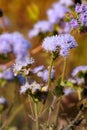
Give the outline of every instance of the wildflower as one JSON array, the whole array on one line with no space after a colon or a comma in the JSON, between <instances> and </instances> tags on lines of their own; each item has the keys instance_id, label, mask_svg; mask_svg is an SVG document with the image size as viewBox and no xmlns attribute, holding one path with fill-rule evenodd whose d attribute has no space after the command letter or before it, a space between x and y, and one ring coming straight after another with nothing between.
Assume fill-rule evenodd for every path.
<instances>
[{"instance_id":1,"label":"wildflower","mask_svg":"<svg viewBox=\"0 0 87 130\"><path fill-rule=\"evenodd\" d=\"M54 36L48 37L44 39L42 46L46 51L51 52L51 53L56 51L58 49L59 50L59 54L62 56L66 57L67 56L70 49L77 47L77 44L74 38L74 37L69 34L59 34L61 35L56 36L58 35Z\"/></svg>"},{"instance_id":2,"label":"wildflower","mask_svg":"<svg viewBox=\"0 0 87 130\"><path fill-rule=\"evenodd\" d=\"M15 32L12 34L12 41L13 45L12 43L13 47L13 51L16 56L16 58L21 59L25 56L27 55L28 51L28 50L31 46L29 42L25 39L24 39L23 35L19 34L21 33Z\"/></svg>"},{"instance_id":3,"label":"wildflower","mask_svg":"<svg viewBox=\"0 0 87 130\"><path fill-rule=\"evenodd\" d=\"M20 87L20 94L25 94L29 88L30 90L31 88L31 84L30 86L28 82L25 83L25 84Z\"/></svg>"},{"instance_id":4,"label":"wildflower","mask_svg":"<svg viewBox=\"0 0 87 130\"><path fill-rule=\"evenodd\" d=\"M79 5L81 4L77 4L75 10L77 13L83 13L87 11L87 6L83 4Z\"/></svg>"},{"instance_id":5,"label":"wildflower","mask_svg":"<svg viewBox=\"0 0 87 130\"><path fill-rule=\"evenodd\" d=\"M41 90L41 87L39 83L38 85L38 83L34 81L31 85L32 90L32 94L36 93L36 92Z\"/></svg>"},{"instance_id":6,"label":"wildflower","mask_svg":"<svg viewBox=\"0 0 87 130\"><path fill-rule=\"evenodd\" d=\"M13 67L13 71L16 76L18 72L21 71L22 68L28 66L26 65L30 65L34 63L34 59L32 58L28 55L25 57L23 58L25 59L19 60L21 59L16 59L16 62L14 66Z\"/></svg>"},{"instance_id":7,"label":"wildflower","mask_svg":"<svg viewBox=\"0 0 87 130\"><path fill-rule=\"evenodd\" d=\"M52 25L49 21L43 20L44 21L40 21L35 24L33 29L29 31L28 36L29 34L30 39L31 38L38 35L40 33L44 33L49 32L53 30L53 26Z\"/></svg>"},{"instance_id":8,"label":"wildflower","mask_svg":"<svg viewBox=\"0 0 87 130\"><path fill-rule=\"evenodd\" d=\"M50 23L55 24L59 22L60 20L60 19L64 18L65 15L68 10L66 9L68 8L66 8L60 4L58 3L60 2L57 2L53 4L51 10L50 8L47 12L47 16Z\"/></svg>"},{"instance_id":9,"label":"wildflower","mask_svg":"<svg viewBox=\"0 0 87 130\"><path fill-rule=\"evenodd\" d=\"M42 78L43 80L43 81L47 82L48 80L48 72L49 66L48 69L44 69L37 72L37 76ZM50 75L51 80L54 79L55 75L55 71L53 66L51 72L51 77Z\"/></svg>"},{"instance_id":10,"label":"wildflower","mask_svg":"<svg viewBox=\"0 0 87 130\"><path fill-rule=\"evenodd\" d=\"M11 47L8 41L3 40L5 39L0 39L1 46L0 47L0 54L6 54L12 51Z\"/></svg>"},{"instance_id":11,"label":"wildflower","mask_svg":"<svg viewBox=\"0 0 87 130\"><path fill-rule=\"evenodd\" d=\"M78 21L76 19L72 19L70 23L72 28L76 28L79 27Z\"/></svg>"},{"instance_id":12,"label":"wildflower","mask_svg":"<svg viewBox=\"0 0 87 130\"><path fill-rule=\"evenodd\" d=\"M79 66L77 67L73 70L71 75L73 76L71 77L76 77L77 76L81 73L85 74L87 71L87 66ZM81 75L80 74L80 76L81 76ZM82 74L82 76L83 76L83 75Z\"/></svg>"},{"instance_id":13,"label":"wildflower","mask_svg":"<svg viewBox=\"0 0 87 130\"><path fill-rule=\"evenodd\" d=\"M7 70L6 66L2 65L4 66L0 66L0 79L11 80L15 77L14 76L11 68L8 68Z\"/></svg>"},{"instance_id":14,"label":"wildflower","mask_svg":"<svg viewBox=\"0 0 87 130\"><path fill-rule=\"evenodd\" d=\"M44 67L43 65L40 66L36 67L33 69L33 73L37 73L45 68Z\"/></svg>"},{"instance_id":15,"label":"wildflower","mask_svg":"<svg viewBox=\"0 0 87 130\"><path fill-rule=\"evenodd\" d=\"M80 16L80 21L83 26L87 26L87 11L86 13L82 13Z\"/></svg>"},{"instance_id":16,"label":"wildflower","mask_svg":"<svg viewBox=\"0 0 87 130\"><path fill-rule=\"evenodd\" d=\"M42 47L47 51L51 52L55 52L57 48L59 42L58 41L58 36L56 35L57 36L46 37L43 42ZM59 45L60 47L60 44Z\"/></svg>"}]
</instances>

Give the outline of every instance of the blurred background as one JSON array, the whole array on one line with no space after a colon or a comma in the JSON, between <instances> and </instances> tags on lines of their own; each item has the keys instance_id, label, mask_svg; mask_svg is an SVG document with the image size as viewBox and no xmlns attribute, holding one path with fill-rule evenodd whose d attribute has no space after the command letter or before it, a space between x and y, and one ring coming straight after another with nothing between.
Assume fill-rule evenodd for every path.
<instances>
[{"instance_id":1,"label":"blurred background","mask_svg":"<svg viewBox=\"0 0 87 130\"><path fill-rule=\"evenodd\" d=\"M56 0L16 0L0 0L0 8L2 8L4 14L6 25L6 31L9 32L19 31L20 32L29 40L32 46L30 52L32 56L35 60L35 66L42 65L43 63L46 67L47 66L50 60L48 55L43 51L42 50L38 52L33 54L32 51L32 50L36 48L37 46L42 44L42 41L39 42L38 38L29 39L28 34L28 32L33 26L37 20L42 20L46 19L46 12L51 6L53 2L56 2ZM67 78L68 78L73 68L80 65L87 65L87 33L83 34L78 34L77 32L73 32L72 35L74 35L76 40L77 41L79 45L76 49L71 51L67 59L66 79ZM19 94L17 90L19 89L19 85L18 87L16 83L12 83L14 82L12 81L8 83L2 88L1 86L0 91L0 96L4 96L8 101L9 102L9 106L15 106L12 108L12 112L16 111L16 107L19 107L21 103L22 103L24 99ZM21 108L20 107L19 112L15 117L11 123L11 127L5 130L29 130L33 129L32 121L27 116L28 108L23 109ZM60 62L59 64L59 61L55 63L56 67L56 75L60 75L62 71L63 61ZM11 60L8 60L0 59L0 64L6 64ZM35 12L33 8L34 6L37 8L37 12ZM2 29L0 26L0 30ZM35 17L34 15L35 13ZM36 16L36 20L35 18Z\"/></svg>"}]
</instances>

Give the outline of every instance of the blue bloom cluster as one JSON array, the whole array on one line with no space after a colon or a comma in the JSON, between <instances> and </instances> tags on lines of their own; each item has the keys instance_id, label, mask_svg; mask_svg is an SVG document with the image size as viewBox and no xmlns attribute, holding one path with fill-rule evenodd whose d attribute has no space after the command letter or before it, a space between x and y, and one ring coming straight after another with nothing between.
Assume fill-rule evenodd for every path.
<instances>
[{"instance_id":1,"label":"blue bloom cluster","mask_svg":"<svg viewBox=\"0 0 87 130\"><path fill-rule=\"evenodd\" d=\"M76 17L73 16L70 23L71 23L72 28L79 28L79 30L83 32L83 31L87 31L87 5L81 4L82 5L78 4L77 4L75 9Z\"/></svg>"},{"instance_id":2,"label":"blue bloom cluster","mask_svg":"<svg viewBox=\"0 0 87 130\"><path fill-rule=\"evenodd\" d=\"M43 42L42 46L46 51L51 52L51 53L57 51L55 50L59 50L60 57L61 56L62 56L66 57L68 54L70 49L73 48L77 47L77 44L74 38L74 37L69 34L61 34L57 36L56 34L56 36L46 37Z\"/></svg>"},{"instance_id":3,"label":"blue bloom cluster","mask_svg":"<svg viewBox=\"0 0 87 130\"><path fill-rule=\"evenodd\" d=\"M14 78L14 75L12 69L10 68L7 69L6 66L2 65L0 67L0 79L11 80L15 79Z\"/></svg>"},{"instance_id":4,"label":"blue bloom cluster","mask_svg":"<svg viewBox=\"0 0 87 130\"><path fill-rule=\"evenodd\" d=\"M23 36L23 35L18 32L13 32L15 33L4 33L0 35L0 42L2 46L0 48L0 54L5 54L5 55L11 52L14 54L17 59L21 59L25 57L27 55L28 51L28 50L31 46L28 40L26 40Z\"/></svg>"}]
</instances>

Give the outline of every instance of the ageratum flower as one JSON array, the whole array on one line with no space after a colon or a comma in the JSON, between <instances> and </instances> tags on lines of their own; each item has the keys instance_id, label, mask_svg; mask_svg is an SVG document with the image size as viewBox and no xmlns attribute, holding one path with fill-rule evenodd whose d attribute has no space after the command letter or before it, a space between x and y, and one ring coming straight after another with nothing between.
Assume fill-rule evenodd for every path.
<instances>
[{"instance_id":1,"label":"ageratum flower","mask_svg":"<svg viewBox=\"0 0 87 130\"><path fill-rule=\"evenodd\" d=\"M39 65L41 66L38 66L33 69L33 73L38 73L38 72L43 70L44 69L44 65Z\"/></svg>"},{"instance_id":2,"label":"ageratum flower","mask_svg":"<svg viewBox=\"0 0 87 130\"><path fill-rule=\"evenodd\" d=\"M28 55L26 57L25 56L23 60L16 59L16 62L14 66L13 67L13 71L16 76L17 74L17 72L21 71L22 68L28 66L26 65L30 65L34 63L34 59L32 58Z\"/></svg>"},{"instance_id":3,"label":"ageratum flower","mask_svg":"<svg viewBox=\"0 0 87 130\"><path fill-rule=\"evenodd\" d=\"M36 73L38 77L41 77L45 83L46 82L48 81L48 72L49 66L48 69L43 69L39 71ZM51 74L50 78L52 79L50 80L54 79L55 75L55 71L53 66L51 72Z\"/></svg>"},{"instance_id":4,"label":"ageratum flower","mask_svg":"<svg viewBox=\"0 0 87 130\"><path fill-rule=\"evenodd\" d=\"M2 65L4 66L0 66L0 79L11 80L14 78L13 72L11 68L8 68L7 70L6 66Z\"/></svg>"},{"instance_id":5,"label":"ageratum flower","mask_svg":"<svg viewBox=\"0 0 87 130\"><path fill-rule=\"evenodd\" d=\"M31 84L30 86L28 82L25 83L25 84L20 87L20 94L25 94L28 89L31 89Z\"/></svg>"},{"instance_id":6,"label":"ageratum flower","mask_svg":"<svg viewBox=\"0 0 87 130\"><path fill-rule=\"evenodd\" d=\"M82 5L78 4L77 3L75 10L77 13L83 13L87 11L87 5L81 4Z\"/></svg>"},{"instance_id":7,"label":"ageratum flower","mask_svg":"<svg viewBox=\"0 0 87 130\"><path fill-rule=\"evenodd\" d=\"M57 48L57 46L59 46L60 47L60 43L58 42L58 36L57 35L56 36L50 36L50 37L47 37L44 39L42 46L45 50L49 52L55 52ZM59 44L59 45L58 45Z\"/></svg>"},{"instance_id":8,"label":"ageratum flower","mask_svg":"<svg viewBox=\"0 0 87 130\"><path fill-rule=\"evenodd\" d=\"M30 38L31 38L38 35L40 33L44 33L49 32L53 30L53 26L52 25L49 21L44 20L42 21L38 21L34 26L32 30L30 30L28 34Z\"/></svg>"},{"instance_id":9,"label":"ageratum flower","mask_svg":"<svg viewBox=\"0 0 87 130\"><path fill-rule=\"evenodd\" d=\"M76 28L79 27L78 21L76 19L72 19L70 23L72 28Z\"/></svg>"},{"instance_id":10,"label":"ageratum flower","mask_svg":"<svg viewBox=\"0 0 87 130\"><path fill-rule=\"evenodd\" d=\"M55 24L59 22L60 20L60 19L64 18L65 15L68 10L66 9L68 8L66 8L60 4L58 3L60 2L57 2L53 4L51 9L47 10L47 16L50 23Z\"/></svg>"},{"instance_id":11,"label":"ageratum flower","mask_svg":"<svg viewBox=\"0 0 87 130\"><path fill-rule=\"evenodd\" d=\"M12 51L11 48L12 47L8 44L9 43L3 40L0 40L1 45L0 48L0 54L6 54Z\"/></svg>"},{"instance_id":12,"label":"ageratum flower","mask_svg":"<svg viewBox=\"0 0 87 130\"><path fill-rule=\"evenodd\" d=\"M29 41L26 40L23 36L23 35L17 32L13 32L15 33L4 33L1 35L0 36L0 41L1 45L0 50L0 54L9 54L7 53L12 52L15 56L17 59L21 59L25 57L27 55L28 51L28 50L31 46L29 42Z\"/></svg>"},{"instance_id":13,"label":"ageratum flower","mask_svg":"<svg viewBox=\"0 0 87 130\"><path fill-rule=\"evenodd\" d=\"M73 76L71 77L76 77L81 73L85 74L86 72L87 74L87 66L79 66L77 67L73 70L71 75ZM81 76L81 75L80 74L80 76ZM83 75L82 74L82 76L83 76Z\"/></svg>"},{"instance_id":14,"label":"ageratum flower","mask_svg":"<svg viewBox=\"0 0 87 130\"><path fill-rule=\"evenodd\" d=\"M87 12L83 13L80 15L80 21L83 26L87 26Z\"/></svg>"},{"instance_id":15,"label":"ageratum flower","mask_svg":"<svg viewBox=\"0 0 87 130\"><path fill-rule=\"evenodd\" d=\"M21 33L15 32L12 34L12 41L13 51L16 56L16 58L20 59L27 55L28 51L28 50L31 46L29 42L22 36L24 35L19 34Z\"/></svg>"},{"instance_id":16,"label":"ageratum flower","mask_svg":"<svg viewBox=\"0 0 87 130\"><path fill-rule=\"evenodd\" d=\"M69 34L59 34L61 35L56 36L58 35L54 36L48 37L44 39L42 46L46 51L51 52L51 53L57 51L55 50L59 49L59 53L61 57L62 56L66 57L67 56L70 49L77 47L77 44L74 38L74 37Z\"/></svg>"}]
</instances>

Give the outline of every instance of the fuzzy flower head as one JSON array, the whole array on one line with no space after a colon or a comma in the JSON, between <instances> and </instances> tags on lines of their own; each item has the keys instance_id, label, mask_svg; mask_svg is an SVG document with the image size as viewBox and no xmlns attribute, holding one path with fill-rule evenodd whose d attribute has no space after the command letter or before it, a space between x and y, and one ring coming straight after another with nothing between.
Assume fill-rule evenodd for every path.
<instances>
[{"instance_id":1,"label":"fuzzy flower head","mask_svg":"<svg viewBox=\"0 0 87 130\"><path fill-rule=\"evenodd\" d=\"M29 88L30 90L31 88L31 84L30 86L28 82L25 83L25 84L20 87L20 94L25 94Z\"/></svg>"},{"instance_id":2,"label":"fuzzy flower head","mask_svg":"<svg viewBox=\"0 0 87 130\"><path fill-rule=\"evenodd\" d=\"M87 11L87 5L81 4L82 5L78 4L77 3L75 10L77 13L83 13Z\"/></svg>"},{"instance_id":3,"label":"fuzzy flower head","mask_svg":"<svg viewBox=\"0 0 87 130\"><path fill-rule=\"evenodd\" d=\"M60 57L61 56L67 57L65 56L67 56L70 49L77 47L77 44L74 38L74 37L69 34L59 34L61 35L56 36L58 35L54 36L48 37L44 39L42 46L46 51L51 52L51 53L57 51L55 50L59 50Z\"/></svg>"},{"instance_id":4,"label":"fuzzy flower head","mask_svg":"<svg viewBox=\"0 0 87 130\"><path fill-rule=\"evenodd\" d=\"M76 16L78 17L74 17L72 13L71 15L73 16L70 20L70 22L72 29L76 28L81 32L87 32L87 5L81 4L82 5L78 4L77 3L75 10Z\"/></svg>"},{"instance_id":5,"label":"fuzzy flower head","mask_svg":"<svg viewBox=\"0 0 87 130\"><path fill-rule=\"evenodd\" d=\"M0 79L11 80L15 79L14 78L13 72L11 68L8 68L7 70L6 66L0 66Z\"/></svg>"},{"instance_id":6,"label":"fuzzy flower head","mask_svg":"<svg viewBox=\"0 0 87 130\"><path fill-rule=\"evenodd\" d=\"M24 57L24 59L22 60L16 59L16 62L14 66L13 67L13 71L15 75L16 76L18 72L20 72L21 71L23 67L25 67L29 65L32 65L34 63L34 59L32 58L28 55L29 56Z\"/></svg>"},{"instance_id":7,"label":"fuzzy flower head","mask_svg":"<svg viewBox=\"0 0 87 130\"><path fill-rule=\"evenodd\" d=\"M44 69L46 68L43 66L39 66L37 67L33 70L33 73L37 74L38 77L42 78L43 81L46 82L48 81L48 72L49 66L48 69ZM52 67L50 79L51 78L52 81L55 77L55 70L53 65ZM37 70L36 71L36 69L37 69Z\"/></svg>"},{"instance_id":8,"label":"fuzzy flower head","mask_svg":"<svg viewBox=\"0 0 87 130\"><path fill-rule=\"evenodd\" d=\"M57 48L59 42L58 41L58 36L56 35L57 36L46 37L43 42L42 46L46 51L51 52L55 52ZM59 44L59 46L60 46L60 45Z\"/></svg>"},{"instance_id":9,"label":"fuzzy flower head","mask_svg":"<svg viewBox=\"0 0 87 130\"><path fill-rule=\"evenodd\" d=\"M72 77L83 77L83 74L87 73L87 66L79 66L75 68L72 72Z\"/></svg>"},{"instance_id":10,"label":"fuzzy flower head","mask_svg":"<svg viewBox=\"0 0 87 130\"><path fill-rule=\"evenodd\" d=\"M40 21L35 24L32 30L30 30L28 34L30 38L31 38L38 35L40 33L44 33L49 32L53 30L53 26L52 25L49 21L43 20L44 21Z\"/></svg>"},{"instance_id":11,"label":"fuzzy flower head","mask_svg":"<svg viewBox=\"0 0 87 130\"><path fill-rule=\"evenodd\" d=\"M60 20L60 19L64 18L65 15L67 11L68 11L66 7L65 7L60 4L58 3L60 2L57 2L53 4L51 9L47 10L47 16L50 23L55 24L59 22Z\"/></svg>"}]
</instances>

